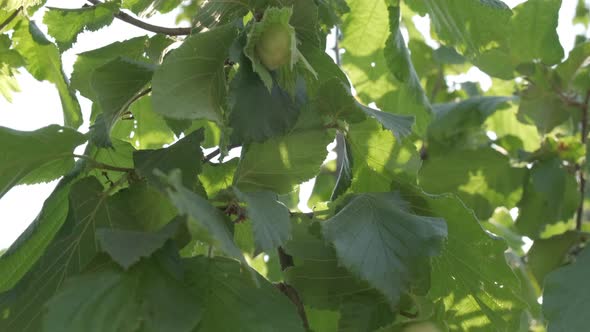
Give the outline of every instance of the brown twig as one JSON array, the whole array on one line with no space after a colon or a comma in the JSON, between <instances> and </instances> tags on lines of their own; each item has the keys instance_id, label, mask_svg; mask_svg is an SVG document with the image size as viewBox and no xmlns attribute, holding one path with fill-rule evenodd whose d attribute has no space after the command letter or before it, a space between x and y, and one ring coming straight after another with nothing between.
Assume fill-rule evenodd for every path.
<instances>
[{"instance_id":1,"label":"brown twig","mask_svg":"<svg viewBox=\"0 0 590 332\"><path fill-rule=\"evenodd\" d=\"M586 181L584 173L584 166L579 166L578 169L579 186L580 198L579 206L578 206L576 218L576 230L580 231L582 227L584 209L585 193ZM588 91L585 98L584 103L580 107L582 112L581 123L581 141L584 147L587 143L588 127L588 108L590 105L590 91ZM585 157L588 159L588 156Z\"/></svg>"},{"instance_id":2,"label":"brown twig","mask_svg":"<svg viewBox=\"0 0 590 332\"><path fill-rule=\"evenodd\" d=\"M1 23L0 24L0 31L1 31L13 21L23 9L23 7L22 6L17 9Z\"/></svg>"},{"instance_id":3,"label":"brown twig","mask_svg":"<svg viewBox=\"0 0 590 332\"><path fill-rule=\"evenodd\" d=\"M120 11L115 14L115 17L127 23L131 24L140 28L151 32L164 34L174 36L187 35L191 35L192 28L188 28L178 27L176 28L164 27L153 25L135 18L124 12ZM97 0L86 0L94 5L99 5L104 3Z\"/></svg>"}]
</instances>

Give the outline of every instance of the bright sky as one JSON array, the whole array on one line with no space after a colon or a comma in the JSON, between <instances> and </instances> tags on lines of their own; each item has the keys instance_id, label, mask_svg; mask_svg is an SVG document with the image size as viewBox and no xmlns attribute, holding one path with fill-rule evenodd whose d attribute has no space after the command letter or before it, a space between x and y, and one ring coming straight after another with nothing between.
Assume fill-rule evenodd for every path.
<instances>
[{"instance_id":1,"label":"bright sky","mask_svg":"<svg viewBox=\"0 0 590 332\"><path fill-rule=\"evenodd\" d=\"M9 103L0 96L0 126L8 127L20 130L34 130L52 124L63 124L60 101L57 92L52 84L44 82L39 82L23 70L18 79L22 92L13 94L13 102ZM38 214L46 197L50 194L57 183L52 183L15 187L0 199L0 249L8 247L26 228ZM78 41L73 48L64 53L64 70L70 77L75 59L75 54L98 48L118 40L125 40L133 37L145 35L145 31L116 19L110 27L94 32L84 33L78 36ZM576 0L563 0L558 31L563 46L567 53L573 46L575 35L584 30L579 26L575 27L570 24L575 11ZM489 78L474 67L468 74L452 77L455 82L479 80L484 87ZM68 1L48 0L46 6L79 8L87 2L81 0L72 0ZM147 20L151 23L164 26L174 26L174 14L154 16ZM78 95L85 118L85 127L79 129L83 132L87 131L87 122L90 111L90 101ZM512 8L525 0L502 0ZM41 23L43 14L40 10L33 19ZM422 22L424 29L428 31L428 20ZM39 25L43 30L43 25Z\"/></svg>"}]
</instances>

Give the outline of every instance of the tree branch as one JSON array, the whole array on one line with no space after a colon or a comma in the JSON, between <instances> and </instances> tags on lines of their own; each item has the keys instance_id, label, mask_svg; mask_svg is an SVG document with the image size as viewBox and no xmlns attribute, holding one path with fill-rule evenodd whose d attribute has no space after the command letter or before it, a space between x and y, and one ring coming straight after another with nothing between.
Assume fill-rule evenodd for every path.
<instances>
[{"instance_id":1,"label":"tree branch","mask_svg":"<svg viewBox=\"0 0 590 332\"><path fill-rule=\"evenodd\" d=\"M579 205L577 210L576 221L576 230L580 231L582 227L583 218L584 210L585 192L586 188L586 181L584 171L585 165L580 165L582 166L578 166L579 190L580 194L580 200ZM590 105L590 91L587 91L585 99L583 105L580 106L582 112L581 121L581 143L585 148L587 143L588 127L588 108ZM588 161L586 159L586 164ZM585 157L588 159L588 156Z\"/></svg>"},{"instance_id":2,"label":"tree branch","mask_svg":"<svg viewBox=\"0 0 590 332\"><path fill-rule=\"evenodd\" d=\"M183 27L174 28L164 27L153 25L135 18L124 12L120 11L115 14L115 17L125 22L151 32L164 34L173 36L186 35L190 35L193 28L181 28ZM98 0L86 0L94 5L99 5L103 3Z\"/></svg>"},{"instance_id":3,"label":"tree branch","mask_svg":"<svg viewBox=\"0 0 590 332\"><path fill-rule=\"evenodd\" d=\"M23 9L23 7L22 6L17 9L8 17L1 23L0 24L0 31L1 31L13 21Z\"/></svg>"}]
</instances>

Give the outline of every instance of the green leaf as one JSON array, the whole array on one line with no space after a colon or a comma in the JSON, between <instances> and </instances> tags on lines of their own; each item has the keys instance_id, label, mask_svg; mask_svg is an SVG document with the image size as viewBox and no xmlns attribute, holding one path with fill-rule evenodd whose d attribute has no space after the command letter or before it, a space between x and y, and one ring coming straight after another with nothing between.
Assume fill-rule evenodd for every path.
<instances>
[{"instance_id":1,"label":"green leaf","mask_svg":"<svg viewBox=\"0 0 590 332\"><path fill-rule=\"evenodd\" d=\"M201 232L205 231L206 235L210 236L211 244L216 246L228 255L241 261L246 267L247 264L241 251L233 241L232 235L228 227L227 219L221 211L212 205L205 199L185 187L181 181L179 171L172 171L169 176L160 175L162 180L166 180L170 188L167 188L167 194L174 205L178 210L179 214L189 217L188 227L193 236L202 236Z\"/></svg>"},{"instance_id":2,"label":"green leaf","mask_svg":"<svg viewBox=\"0 0 590 332\"><path fill-rule=\"evenodd\" d=\"M230 23L245 16L249 12L248 0L242 0L230 1L224 0L211 0L206 2L202 2L196 14L192 19L195 29L200 32L204 29L212 29L218 26Z\"/></svg>"},{"instance_id":3,"label":"green leaf","mask_svg":"<svg viewBox=\"0 0 590 332\"><path fill-rule=\"evenodd\" d=\"M60 54L56 46L46 38L33 21L21 21L15 30L13 37L15 44L15 48L25 59L27 71L39 81L48 81L56 85L60 98L63 110L64 124L77 129L82 123L82 116L80 106L74 92L67 79L63 71Z\"/></svg>"},{"instance_id":4,"label":"green leaf","mask_svg":"<svg viewBox=\"0 0 590 332\"><path fill-rule=\"evenodd\" d=\"M446 225L443 219L415 215L409 208L408 203L402 199L398 193L355 194L346 205L335 215L323 224L323 233L326 239L334 244L340 261L356 275L367 281L385 295L390 304L395 306L403 294L407 291L407 286L418 267L417 259L436 255L439 251L440 243L447 233Z\"/></svg>"},{"instance_id":5,"label":"green leaf","mask_svg":"<svg viewBox=\"0 0 590 332\"><path fill-rule=\"evenodd\" d=\"M47 25L49 35L54 38L61 52L68 49L76 42L78 34L84 31L95 31L100 29L105 26L109 25L112 21L115 13L118 9L118 5L114 2L102 3L94 6L75 9L49 8L45 14L42 22Z\"/></svg>"},{"instance_id":6,"label":"green leaf","mask_svg":"<svg viewBox=\"0 0 590 332\"><path fill-rule=\"evenodd\" d=\"M20 90L18 83L15 76L16 70L11 68L9 65L4 64L0 64L0 93L8 102L12 102L12 92L19 92Z\"/></svg>"},{"instance_id":7,"label":"green leaf","mask_svg":"<svg viewBox=\"0 0 590 332\"><path fill-rule=\"evenodd\" d=\"M337 155L336 184L333 189L330 198L330 200L334 201L350 187L353 177L353 157L350 151L350 147L343 134L339 133L336 137L336 146L335 151Z\"/></svg>"},{"instance_id":8,"label":"green leaf","mask_svg":"<svg viewBox=\"0 0 590 332\"><path fill-rule=\"evenodd\" d=\"M576 260L573 264L559 269L549 274L545 280L543 299L543 311L546 317L549 322L547 332L573 331L581 331L585 329L587 325L587 321L582 313L587 312L590 302L590 288L584 286L588 279L590 264L590 249L585 248L577 255Z\"/></svg>"},{"instance_id":9,"label":"green leaf","mask_svg":"<svg viewBox=\"0 0 590 332\"><path fill-rule=\"evenodd\" d=\"M103 192L103 187L95 177L88 177L79 181L73 185L70 194L70 207L68 217L42 256L24 278L20 280L14 288L8 292L0 294L0 311L6 313L0 320L0 329L8 331L39 331L42 317L38 314L43 311L43 304L57 292L65 279L84 270L100 251L95 235L95 229L100 228L127 228L131 225L143 225L145 216L160 216L162 203L156 204L144 202L141 199L130 201L130 197L142 197L134 195L126 196L125 191L110 197ZM134 209L128 208L135 205Z\"/></svg>"},{"instance_id":10,"label":"green leaf","mask_svg":"<svg viewBox=\"0 0 590 332\"><path fill-rule=\"evenodd\" d=\"M95 135L108 138L114 125L120 118L123 112L127 110L136 97L142 93L142 90L150 80L154 69L150 65L123 58L116 58L97 68L91 76L91 85L95 93L99 105L102 110L104 125L93 129L100 131L107 131Z\"/></svg>"},{"instance_id":11,"label":"green leaf","mask_svg":"<svg viewBox=\"0 0 590 332\"><path fill-rule=\"evenodd\" d=\"M53 180L67 173L74 165L73 153L75 148L85 142L86 138L75 130L55 125L51 125L31 132L26 132L0 127L0 140L3 146L0 155L0 197L4 196L12 187L22 182L33 183Z\"/></svg>"},{"instance_id":12,"label":"green leaf","mask_svg":"<svg viewBox=\"0 0 590 332\"><path fill-rule=\"evenodd\" d=\"M21 7L25 9L38 5L40 3L45 2L41 0L0 0L0 8L7 11L11 11L16 10Z\"/></svg>"},{"instance_id":13,"label":"green leaf","mask_svg":"<svg viewBox=\"0 0 590 332\"><path fill-rule=\"evenodd\" d=\"M161 231L155 232L143 232L135 230L130 230L102 228L96 230L96 238L102 250L110 255L115 262L125 269L129 269L133 265L139 262L141 258L149 257L159 249L163 247L165 243L175 235L179 228L179 223L174 222L164 227Z\"/></svg>"},{"instance_id":14,"label":"green leaf","mask_svg":"<svg viewBox=\"0 0 590 332\"><path fill-rule=\"evenodd\" d=\"M569 54L567 59L556 67L556 71L562 80L566 83L570 83L576 75L576 74L582 67L587 66L586 61L590 55L590 42L586 42L576 45L574 48Z\"/></svg>"},{"instance_id":15,"label":"green leaf","mask_svg":"<svg viewBox=\"0 0 590 332\"><path fill-rule=\"evenodd\" d=\"M428 142L441 146L457 148L462 148L475 140L482 141L481 137L485 135L484 131L481 127L488 117L492 116L497 111L507 107L509 102L514 99L512 97L492 96L479 96L457 102L437 104L433 108L435 116L428 129ZM483 141L487 141L486 137Z\"/></svg>"},{"instance_id":16,"label":"green leaf","mask_svg":"<svg viewBox=\"0 0 590 332\"><path fill-rule=\"evenodd\" d=\"M142 60L145 47L148 42L148 38L144 36L134 38L121 42L115 42L104 47L79 54L74 65L74 70L72 74L72 86L77 90L85 97L93 101L97 101L96 95L91 83L91 78L95 70L100 67L119 57L122 57L138 61Z\"/></svg>"},{"instance_id":17,"label":"green leaf","mask_svg":"<svg viewBox=\"0 0 590 332\"><path fill-rule=\"evenodd\" d=\"M446 220L448 227L448 237L441 255L432 259L431 288L428 296L434 300L442 299L446 308L446 318L448 326L454 326L457 330L491 332L515 331L514 324L520 320L521 301L518 296L519 286L518 280L506 263L504 253L506 246L502 240L490 237L482 228L472 213L468 211L461 202L451 196L433 197L426 196L422 202L413 201L417 205L433 214Z\"/></svg>"},{"instance_id":18,"label":"green leaf","mask_svg":"<svg viewBox=\"0 0 590 332\"><path fill-rule=\"evenodd\" d=\"M508 6L499 0L407 0L408 5L422 14L428 13L432 21L432 26L440 40L459 48L461 52L469 55L478 53L493 46L498 42L504 40L509 34L509 23L512 13Z\"/></svg>"},{"instance_id":19,"label":"green leaf","mask_svg":"<svg viewBox=\"0 0 590 332\"><path fill-rule=\"evenodd\" d=\"M572 231L565 232L566 233L551 237L547 239L537 239L527 254L528 265L532 273L540 285L543 285L545 278L548 274L562 265L566 260L567 256L571 251L582 239L582 234Z\"/></svg>"},{"instance_id":20,"label":"green leaf","mask_svg":"<svg viewBox=\"0 0 590 332\"><path fill-rule=\"evenodd\" d=\"M39 214L27 228L0 258L0 273L4 276L0 281L0 293L7 291L13 287L35 263L42 254L62 225L65 221L68 214L69 203L68 198L73 177L65 177L58 185L54 191L45 201Z\"/></svg>"},{"instance_id":21,"label":"green leaf","mask_svg":"<svg viewBox=\"0 0 590 332\"><path fill-rule=\"evenodd\" d=\"M226 79L224 71L224 63L229 51L230 46L236 36L236 29L229 24L206 32L192 35L185 40L181 46L167 55L162 64L155 72L152 84L153 91L152 98L155 112L169 118L178 119L207 119L221 123L226 105Z\"/></svg>"},{"instance_id":22,"label":"green leaf","mask_svg":"<svg viewBox=\"0 0 590 332\"><path fill-rule=\"evenodd\" d=\"M248 271L234 261L226 258L213 258L197 257L187 261L188 274L193 281L192 289L204 307L203 316L195 332L222 331L240 331L249 332L274 331L278 329L283 331L304 332L303 324L297 315L295 308L286 295L282 294L264 278L256 276L260 285L258 288L252 281Z\"/></svg>"},{"instance_id":23,"label":"green leaf","mask_svg":"<svg viewBox=\"0 0 590 332\"><path fill-rule=\"evenodd\" d=\"M457 194L466 205L473 210L480 220L488 219L492 214L497 206L504 206L510 209L516 206L522 194L522 186L525 181L526 169L512 166L508 157L490 147L471 150L458 150L428 151L428 157L424 162L419 174L419 183L426 192L434 194L440 194L450 192Z\"/></svg>"},{"instance_id":24,"label":"green leaf","mask_svg":"<svg viewBox=\"0 0 590 332\"><path fill-rule=\"evenodd\" d=\"M242 191L262 191L267 190L282 194L293 191L294 186L306 181L313 177L318 173L327 153L326 147L333 138L330 133L320 126L314 126L310 128L302 128L297 126L292 131L281 137L270 139L263 143L254 143L242 149L242 157L234 178L235 185ZM305 119L316 115L307 113L300 116L300 123L306 124Z\"/></svg>"},{"instance_id":25,"label":"green leaf","mask_svg":"<svg viewBox=\"0 0 590 332\"><path fill-rule=\"evenodd\" d=\"M257 75L253 72L249 60L243 58L238 72L230 84L229 103L231 110L229 123L232 128L232 141L237 143L246 142L261 142L269 138L285 134L296 123L300 110L305 103L307 98L303 80L298 80L294 98L276 84L269 91Z\"/></svg>"},{"instance_id":26,"label":"green leaf","mask_svg":"<svg viewBox=\"0 0 590 332\"><path fill-rule=\"evenodd\" d=\"M200 129L186 136L171 146L167 148L152 150L144 150L136 151L133 155L133 159L139 174L147 179L154 186L161 187L160 177L155 174L156 169L166 175L175 169L179 169L182 173L182 184L188 188L193 189L197 182L197 176L201 170L201 165L203 156L200 144L204 138L204 131Z\"/></svg>"},{"instance_id":27,"label":"green leaf","mask_svg":"<svg viewBox=\"0 0 590 332\"><path fill-rule=\"evenodd\" d=\"M556 29L557 29L559 12L562 2L561 0L530 0L513 8L514 13L510 23L508 36L512 58L514 63L520 63L531 62L534 60L540 60L547 65L552 65L560 62L564 55Z\"/></svg>"},{"instance_id":28,"label":"green leaf","mask_svg":"<svg viewBox=\"0 0 590 332\"><path fill-rule=\"evenodd\" d=\"M173 10L179 6L182 1L180 0L170 0L166 1L158 0L122 0L122 7L130 10L134 13L140 16L146 16L148 17L152 15L157 11L161 13L167 13Z\"/></svg>"},{"instance_id":29,"label":"green leaf","mask_svg":"<svg viewBox=\"0 0 590 332\"><path fill-rule=\"evenodd\" d=\"M541 161L533 165L524 186L524 190L522 198L518 205L519 211L519 215L516 221L516 225L522 234L526 235L532 238L538 238L546 226L561 221L566 221L572 217L578 205L579 196L575 177L562 167L560 159L555 158Z\"/></svg>"},{"instance_id":30,"label":"green leaf","mask_svg":"<svg viewBox=\"0 0 590 332\"><path fill-rule=\"evenodd\" d=\"M252 223L256 252L264 251L268 252L275 249L283 244L290 237L290 221L288 208L279 202L276 194L268 191L244 193L234 187L234 192L239 200L246 204L247 217Z\"/></svg>"},{"instance_id":31,"label":"green leaf","mask_svg":"<svg viewBox=\"0 0 590 332\"><path fill-rule=\"evenodd\" d=\"M237 168L239 160L237 157L221 164L213 164L207 163L203 165L202 170L198 177L206 191L208 197L214 197L221 191L228 188L232 185L235 172Z\"/></svg>"},{"instance_id":32,"label":"green leaf","mask_svg":"<svg viewBox=\"0 0 590 332\"><path fill-rule=\"evenodd\" d=\"M174 133L169 129L164 118L153 111L151 96L144 96L130 105L129 110L133 115L133 117L136 122L134 129L133 127L134 134L133 138L128 138L129 142L136 146L139 150L160 148L165 144L172 144L175 140ZM116 131L116 124L112 131Z\"/></svg>"},{"instance_id":33,"label":"green leaf","mask_svg":"<svg viewBox=\"0 0 590 332\"><path fill-rule=\"evenodd\" d=\"M391 131L395 135L396 139L400 140L410 135L413 129L411 129L415 122L414 116L400 115L384 112L363 105L359 105L364 112L371 117L375 119L384 126L383 127Z\"/></svg>"},{"instance_id":34,"label":"green leaf","mask_svg":"<svg viewBox=\"0 0 590 332\"><path fill-rule=\"evenodd\" d=\"M44 330L69 332L82 331L94 332L115 331L144 332L168 331L191 332L202 318L203 309L199 300L189 288L186 281L178 279L165 263L154 260L142 261L127 272L123 272L113 267L108 266L97 271L68 279L61 290L46 305L46 312L43 319Z\"/></svg>"},{"instance_id":35,"label":"green leaf","mask_svg":"<svg viewBox=\"0 0 590 332\"><path fill-rule=\"evenodd\" d=\"M384 55L389 69L395 77L401 84L399 93L398 110L395 112L403 112L414 116L416 120L416 129L418 133L423 133L426 126L430 120L431 112L431 107L413 65L403 37L399 28L400 16L400 6L389 6L390 35L387 40L384 50ZM411 111L404 109L409 107Z\"/></svg>"}]
</instances>

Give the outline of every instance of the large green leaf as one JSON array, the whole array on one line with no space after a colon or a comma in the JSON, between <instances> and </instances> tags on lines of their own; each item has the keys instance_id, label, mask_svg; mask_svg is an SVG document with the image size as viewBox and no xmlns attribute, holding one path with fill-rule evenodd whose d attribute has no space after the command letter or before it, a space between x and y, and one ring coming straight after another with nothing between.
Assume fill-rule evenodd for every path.
<instances>
[{"instance_id":1,"label":"large green leaf","mask_svg":"<svg viewBox=\"0 0 590 332\"><path fill-rule=\"evenodd\" d=\"M121 42L115 42L104 47L79 54L74 65L74 70L72 74L72 86L77 90L85 97L90 99L96 101L96 94L91 84L91 78L94 71L98 68L104 65L118 57L122 57L138 61L143 59L143 55L145 51L145 47L148 42L148 37L137 37Z\"/></svg>"},{"instance_id":2,"label":"large green leaf","mask_svg":"<svg viewBox=\"0 0 590 332\"><path fill-rule=\"evenodd\" d=\"M242 157L234 178L234 182L241 191L260 191L267 190L282 194L293 191L294 186L313 178L318 172L327 154L326 146L334 139L330 130L324 129L317 114L313 113L311 109L305 109L300 116L298 123L293 129L284 136L270 139L263 143L253 143L243 148Z\"/></svg>"},{"instance_id":3,"label":"large green leaf","mask_svg":"<svg viewBox=\"0 0 590 332\"><path fill-rule=\"evenodd\" d=\"M68 214L69 203L68 199L72 180L75 176L68 176L61 181L53 192L45 201L39 214L28 227L9 248L0 257L0 272L3 276L0 282L0 292L5 292L12 288L35 263L49 244L62 225L65 221Z\"/></svg>"},{"instance_id":4,"label":"large green leaf","mask_svg":"<svg viewBox=\"0 0 590 332\"><path fill-rule=\"evenodd\" d=\"M506 262L504 254L506 246L502 240L490 237L482 228L475 217L457 199L448 196L438 197L427 197L421 202L414 202L433 214L446 220L448 227L448 238L440 256L433 258L432 267L430 297L434 300L442 299L446 308L447 324L452 330L461 331L493 332L515 331L515 325L520 319L520 310L523 306L518 296L519 284L517 279Z\"/></svg>"},{"instance_id":5,"label":"large green leaf","mask_svg":"<svg viewBox=\"0 0 590 332\"><path fill-rule=\"evenodd\" d=\"M307 99L304 82L300 79L297 84L294 98L275 83L269 91L259 77L252 70L251 64L248 59L243 59L238 72L230 84L229 103L231 110L229 123L232 128L232 141L238 143L255 141L260 142L268 138L285 134L296 122L300 111Z\"/></svg>"},{"instance_id":6,"label":"large green leaf","mask_svg":"<svg viewBox=\"0 0 590 332\"><path fill-rule=\"evenodd\" d=\"M153 89L153 103L155 112L170 118L181 119L207 119L221 123L226 106L226 79L224 69L225 59L228 55L230 45L236 36L236 29L231 25L227 25L203 33L195 34L187 38L180 47L170 53L159 68L155 72L152 85Z\"/></svg>"},{"instance_id":7,"label":"large green leaf","mask_svg":"<svg viewBox=\"0 0 590 332\"><path fill-rule=\"evenodd\" d=\"M587 280L590 273L590 249L586 248L578 254L574 263L551 273L546 277L544 286L545 290L543 296L543 310L546 317L549 322L548 327L548 332L582 331L587 328L587 319L582 313L586 313L590 305L590 288L586 287Z\"/></svg>"},{"instance_id":8,"label":"large green leaf","mask_svg":"<svg viewBox=\"0 0 590 332\"><path fill-rule=\"evenodd\" d=\"M61 100L65 125L70 127L77 128L82 124L82 116L80 106L74 92L69 83L63 71L60 54L56 46L46 38L33 21L25 21L20 22L14 33L15 49L24 57L26 64L26 69L38 80L42 81L46 80L56 85Z\"/></svg>"},{"instance_id":9,"label":"large green leaf","mask_svg":"<svg viewBox=\"0 0 590 332\"><path fill-rule=\"evenodd\" d=\"M175 270L168 265L164 258L143 261L127 272L123 272L116 268L108 265L96 271L71 278L65 281L62 289L47 302L43 323L44 330L70 332L86 331L91 332L120 331L137 332L141 331L150 332L167 331L192 332L202 318L203 310L199 298L191 292L186 281L178 278Z\"/></svg>"},{"instance_id":10,"label":"large green leaf","mask_svg":"<svg viewBox=\"0 0 590 332\"><path fill-rule=\"evenodd\" d=\"M510 23L508 36L513 62L518 63L530 62L534 60L541 60L544 64L551 65L559 63L564 55L556 29L558 24L559 10L562 4L562 0L530 0L521 4L513 9L514 13Z\"/></svg>"},{"instance_id":11,"label":"large green leaf","mask_svg":"<svg viewBox=\"0 0 590 332\"><path fill-rule=\"evenodd\" d=\"M512 13L508 6L499 0L407 0L408 5L422 14L429 14L432 21L432 25L439 39L459 49L466 54L476 54L497 44L508 36L509 21Z\"/></svg>"},{"instance_id":12,"label":"large green leaf","mask_svg":"<svg viewBox=\"0 0 590 332\"><path fill-rule=\"evenodd\" d=\"M0 295L0 311L6 313L0 320L0 329L8 331L39 331L40 327L44 303L57 292L65 279L84 270L101 250L94 233L97 228L139 228L144 227L145 217L156 218L160 216L162 205L141 199L142 195L127 195L124 191L114 196L109 196L103 192L103 186L93 177L88 177L74 184L70 192L70 207L68 217L42 256L24 278L20 280L14 288ZM156 222L161 225L170 219ZM161 198L157 201L162 202Z\"/></svg>"},{"instance_id":13,"label":"large green leaf","mask_svg":"<svg viewBox=\"0 0 590 332\"><path fill-rule=\"evenodd\" d=\"M0 198L14 186L22 182L31 183L50 181L66 174L74 165L73 153L75 148L86 140L82 134L74 130L55 125L51 125L31 132L16 131L8 128L0 127L0 140L2 144L2 150L0 154Z\"/></svg>"},{"instance_id":14,"label":"large green leaf","mask_svg":"<svg viewBox=\"0 0 590 332\"><path fill-rule=\"evenodd\" d=\"M95 31L111 23L114 16L114 12L119 9L115 2L110 2L93 6L76 9L49 8L44 16L43 21L47 26L49 35L53 37L62 52L68 49L76 42L78 34L84 31Z\"/></svg>"},{"instance_id":15,"label":"large green leaf","mask_svg":"<svg viewBox=\"0 0 590 332\"><path fill-rule=\"evenodd\" d=\"M481 148L472 150L431 151L424 162L419 174L420 185L425 191L434 194L440 194L448 192L456 193L469 208L473 209L478 218L482 220L488 219L492 214L497 206L512 208L516 206L522 194L522 186L525 181L526 169L511 166L509 158L501 153L491 148Z\"/></svg>"},{"instance_id":16,"label":"large green leaf","mask_svg":"<svg viewBox=\"0 0 590 332\"><path fill-rule=\"evenodd\" d=\"M402 199L398 193L355 194L350 200L338 213L323 224L323 233L327 240L333 243L336 249L340 262L357 275L382 292L393 306L397 305L401 295L407 292L407 286L418 269L422 258L436 255L440 250L439 246L447 232L444 220L437 218L426 217L415 215L409 208L408 203Z\"/></svg>"},{"instance_id":17,"label":"large green leaf","mask_svg":"<svg viewBox=\"0 0 590 332\"><path fill-rule=\"evenodd\" d=\"M268 191L258 192L244 193L234 188L237 197L240 201L246 204L247 217L252 223L255 244L257 252L264 251L268 252L283 244L290 237L290 221L288 208L279 202L276 194Z\"/></svg>"},{"instance_id":18,"label":"large green leaf","mask_svg":"<svg viewBox=\"0 0 590 332\"><path fill-rule=\"evenodd\" d=\"M303 324L297 315L295 308L286 295L282 294L272 285L266 279L256 276L259 283L258 287L252 281L248 271L234 261L226 258L213 258L198 257L187 261L187 273L193 281L192 289L204 308L203 317L195 332L222 331L267 332L279 330L283 331L304 332Z\"/></svg>"}]
</instances>

